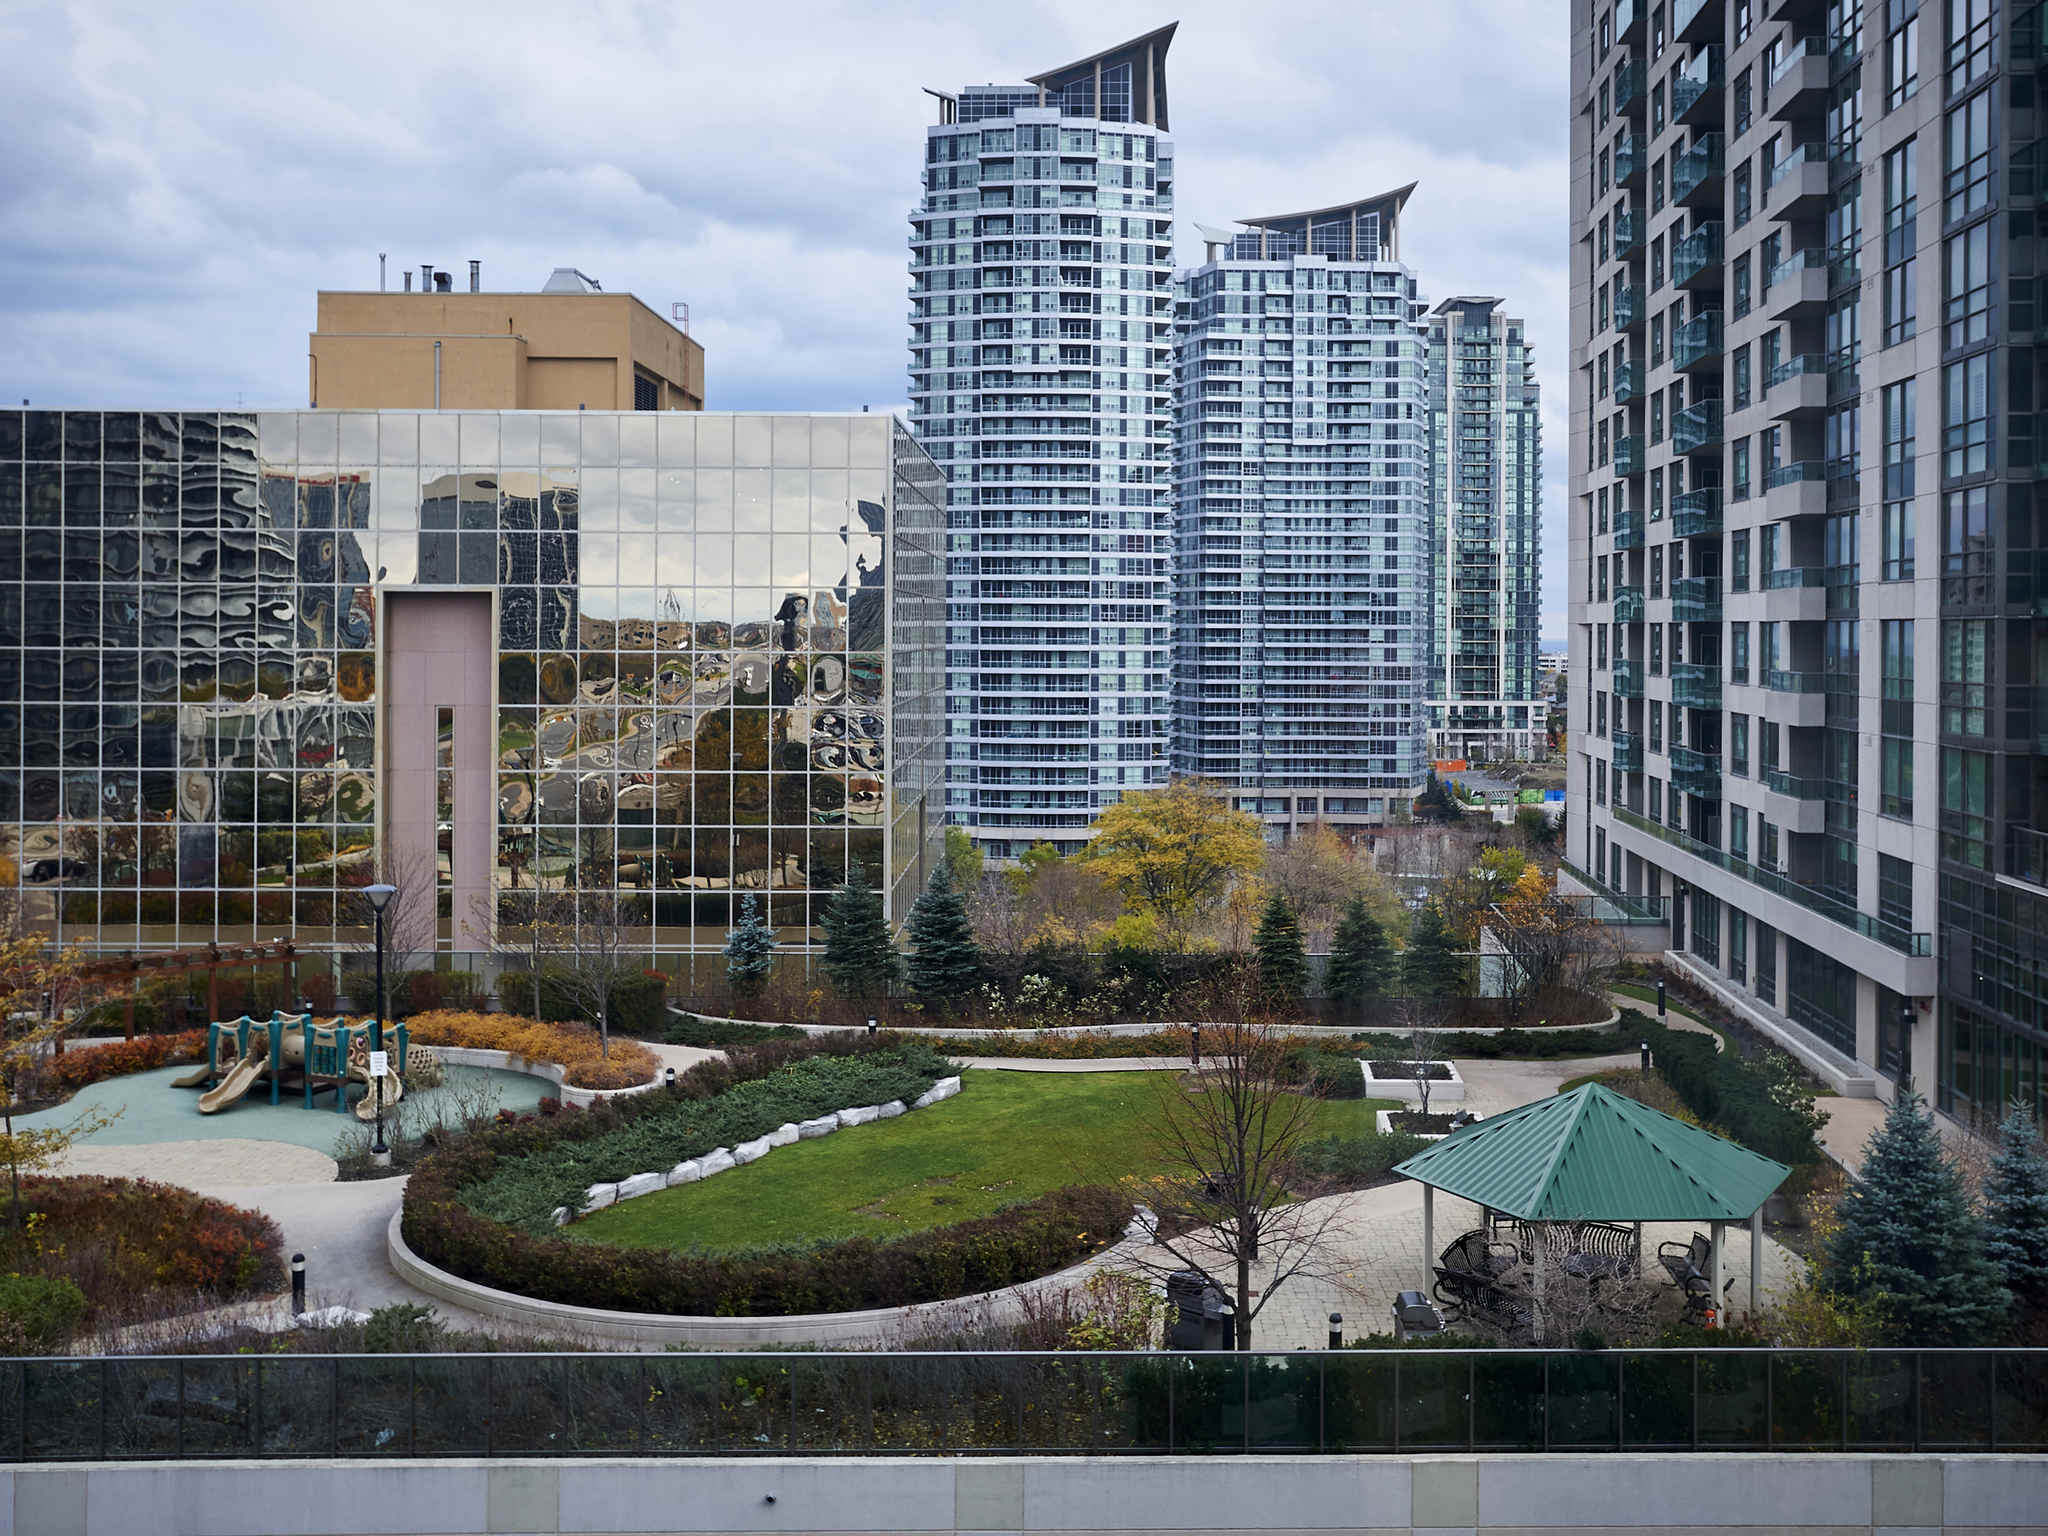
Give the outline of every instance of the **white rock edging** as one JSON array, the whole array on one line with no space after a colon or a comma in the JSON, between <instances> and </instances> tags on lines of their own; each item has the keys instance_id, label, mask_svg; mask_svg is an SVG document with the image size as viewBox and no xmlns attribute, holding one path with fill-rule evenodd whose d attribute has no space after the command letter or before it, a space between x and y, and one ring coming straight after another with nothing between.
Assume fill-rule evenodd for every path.
<instances>
[{"instance_id":1,"label":"white rock edging","mask_svg":"<svg viewBox=\"0 0 2048 1536\"><path fill-rule=\"evenodd\" d=\"M394 1270L405 1282L442 1301L541 1332L567 1331L621 1343L656 1346L685 1343L727 1347L808 1342L850 1343L885 1342L914 1326L966 1315L992 1323L1021 1318L1026 1296L1059 1291L1084 1281L1090 1273L1125 1262L1150 1243L1157 1216L1141 1205L1117 1245L1071 1267L1010 1288L965 1297L854 1312L760 1317L694 1316L615 1311L556 1303L502 1291L454 1276L414 1255L402 1236L403 1207L393 1213L387 1229L387 1254Z\"/></svg>"}]
</instances>

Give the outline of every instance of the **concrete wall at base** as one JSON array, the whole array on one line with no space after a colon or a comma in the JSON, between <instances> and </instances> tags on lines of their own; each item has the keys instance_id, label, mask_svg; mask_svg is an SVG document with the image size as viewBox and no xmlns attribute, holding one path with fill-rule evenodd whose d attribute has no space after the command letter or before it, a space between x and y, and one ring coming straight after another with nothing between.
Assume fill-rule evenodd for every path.
<instances>
[{"instance_id":1,"label":"concrete wall at base","mask_svg":"<svg viewBox=\"0 0 2048 1536\"><path fill-rule=\"evenodd\" d=\"M2041 1531L2048 1506L2048 1457L1671 1455L1294 1458L827 1458L105 1463L0 1468L0 1536L114 1536L171 1528L187 1536L394 1536L398 1532L461 1536L490 1533L1031 1532L1386 1533L1621 1531L1782 1533L1876 1536L1942 1532L1995 1536Z\"/></svg>"}]
</instances>

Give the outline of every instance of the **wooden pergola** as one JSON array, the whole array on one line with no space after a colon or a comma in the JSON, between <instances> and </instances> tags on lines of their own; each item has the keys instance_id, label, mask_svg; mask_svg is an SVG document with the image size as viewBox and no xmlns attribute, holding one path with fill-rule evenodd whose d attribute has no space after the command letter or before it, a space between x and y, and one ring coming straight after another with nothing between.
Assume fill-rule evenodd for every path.
<instances>
[{"instance_id":1,"label":"wooden pergola","mask_svg":"<svg viewBox=\"0 0 2048 1536\"><path fill-rule=\"evenodd\" d=\"M136 991L144 977L168 977L207 972L207 1006L210 1019L219 1019L219 971L224 968L288 966L292 991L297 989L299 956L293 941L280 937L262 944L224 946L216 944L170 951L144 951L90 961L81 966L77 976L82 983L111 985L123 982L128 983L124 1011L124 1037L134 1039Z\"/></svg>"}]
</instances>

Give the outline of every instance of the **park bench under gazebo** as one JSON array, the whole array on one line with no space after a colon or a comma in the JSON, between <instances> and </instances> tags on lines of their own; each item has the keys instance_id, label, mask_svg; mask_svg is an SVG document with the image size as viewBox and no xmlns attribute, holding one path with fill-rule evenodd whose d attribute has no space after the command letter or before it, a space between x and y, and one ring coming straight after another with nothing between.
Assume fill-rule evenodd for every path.
<instances>
[{"instance_id":1,"label":"park bench under gazebo","mask_svg":"<svg viewBox=\"0 0 2048 1536\"><path fill-rule=\"evenodd\" d=\"M1437 1141L1393 1170L1423 1185L1423 1290L1428 1294L1437 1271L1433 1198L1437 1189L1482 1206L1493 1220L1503 1215L1525 1226L1570 1225L1585 1234L1598 1259L1617 1265L1630 1261L1640 1267L1641 1226L1646 1222L1697 1222L1710 1226L1709 1253L1690 1252L1684 1263L1710 1277L1710 1306L1718 1307L1723 1291L1723 1231L1729 1222L1748 1222L1751 1238L1749 1311L1758 1311L1763 1242L1762 1207L1791 1171L1785 1166L1592 1082L1576 1089L1474 1122ZM1473 1285L1488 1284L1486 1242L1467 1233L1453 1246L1474 1269ZM1613 1251L1632 1228L1631 1252ZM1543 1266L1534 1267L1539 1301Z\"/></svg>"}]
</instances>

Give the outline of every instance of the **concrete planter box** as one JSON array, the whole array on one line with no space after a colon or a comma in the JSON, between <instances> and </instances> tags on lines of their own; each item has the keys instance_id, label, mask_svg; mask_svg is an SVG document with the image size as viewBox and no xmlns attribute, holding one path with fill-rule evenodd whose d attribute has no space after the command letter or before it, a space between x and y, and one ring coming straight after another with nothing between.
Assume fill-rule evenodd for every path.
<instances>
[{"instance_id":1,"label":"concrete planter box","mask_svg":"<svg viewBox=\"0 0 2048 1536\"><path fill-rule=\"evenodd\" d=\"M1380 1110L1375 1113L1376 1130L1383 1135L1394 1134L1396 1129L1391 1122L1394 1111ZM1421 1133L1405 1132L1401 1134L1415 1135L1419 1139L1431 1142L1444 1139L1450 1133ZM1431 1114L1436 1112L1433 1102Z\"/></svg>"},{"instance_id":2,"label":"concrete planter box","mask_svg":"<svg viewBox=\"0 0 2048 1536\"><path fill-rule=\"evenodd\" d=\"M645 1092L655 1087L660 1080L658 1075L645 1083L618 1090L594 1090L566 1085L566 1070L557 1063L526 1058L514 1053L493 1049L436 1045L432 1048L444 1063L507 1070L540 1078L553 1086L555 1094L563 1103L585 1108L600 1101Z\"/></svg>"},{"instance_id":3,"label":"concrete planter box","mask_svg":"<svg viewBox=\"0 0 2048 1536\"><path fill-rule=\"evenodd\" d=\"M1368 1098L1390 1098L1417 1105L1421 1100L1420 1088L1412 1077L1383 1078L1375 1076L1371 1060L1364 1060L1360 1063ZM1461 1103L1465 1097L1465 1085L1454 1064L1448 1060L1431 1063L1448 1071L1448 1078L1439 1078L1431 1080L1429 1099L1432 1110L1443 1104Z\"/></svg>"}]
</instances>

